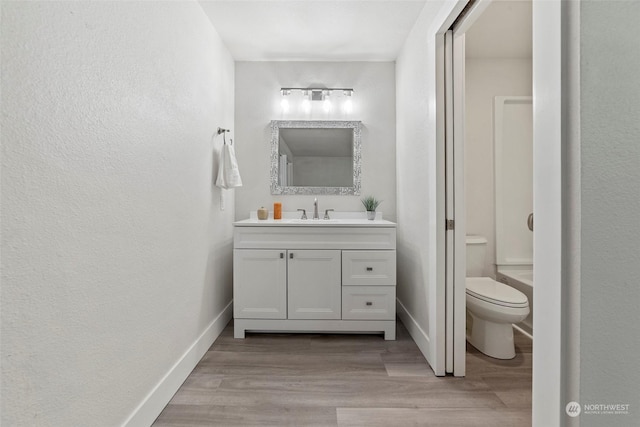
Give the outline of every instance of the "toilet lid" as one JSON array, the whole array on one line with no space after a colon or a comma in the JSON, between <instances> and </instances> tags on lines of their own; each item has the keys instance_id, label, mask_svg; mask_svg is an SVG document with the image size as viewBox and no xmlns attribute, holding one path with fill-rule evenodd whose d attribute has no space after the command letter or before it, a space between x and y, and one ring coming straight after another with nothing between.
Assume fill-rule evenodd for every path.
<instances>
[{"instance_id":1,"label":"toilet lid","mask_svg":"<svg viewBox=\"0 0 640 427\"><path fill-rule=\"evenodd\" d=\"M494 304L512 307L524 307L528 306L528 300L525 294L516 289L487 277L472 277L466 279L466 290L467 294Z\"/></svg>"}]
</instances>

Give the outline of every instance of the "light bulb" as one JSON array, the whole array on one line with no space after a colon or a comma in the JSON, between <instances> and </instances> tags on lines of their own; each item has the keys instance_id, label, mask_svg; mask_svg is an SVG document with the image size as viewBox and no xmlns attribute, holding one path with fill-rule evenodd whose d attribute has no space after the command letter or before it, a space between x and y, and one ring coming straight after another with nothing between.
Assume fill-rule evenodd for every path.
<instances>
[{"instance_id":1,"label":"light bulb","mask_svg":"<svg viewBox=\"0 0 640 427\"><path fill-rule=\"evenodd\" d=\"M286 113L289 111L289 102L287 98L283 98L281 101L281 107L283 112Z\"/></svg>"},{"instance_id":2,"label":"light bulb","mask_svg":"<svg viewBox=\"0 0 640 427\"><path fill-rule=\"evenodd\" d=\"M332 106L329 93L327 92L325 95L323 103L323 110L327 113L331 111L332 107Z\"/></svg>"},{"instance_id":3,"label":"light bulb","mask_svg":"<svg viewBox=\"0 0 640 427\"><path fill-rule=\"evenodd\" d=\"M311 103L309 97L309 93L308 91L304 91L302 104L301 106L304 113L308 114L311 110Z\"/></svg>"},{"instance_id":4,"label":"light bulb","mask_svg":"<svg viewBox=\"0 0 640 427\"><path fill-rule=\"evenodd\" d=\"M280 104L282 109L283 113L287 113L289 110L289 104L288 95L290 95L290 90L286 89L282 89L281 91L282 99Z\"/></svg>"},{"instance_id":5,"label":"light bulb","mask_svg":"<svg viewBox=\"0 0 640 427\"><path fill-rule=\"evenodd\" d=\"M343 104L343 109L344 113L348 114L352 113L353 109L352 94L352 90L345 90L343 93L345 100Z\"/></svg>"},{"instance_id":6,"label":"light bulb","mask_svg":"<svg viewBox=\"0 0 640 427\"><path fill-rule=\"evenodd\" d=\"M351 99L350 97L346 99L343 106L344 112L348 114L352 113L353 109L353 104Z\"/></svg>"}]
</instances>

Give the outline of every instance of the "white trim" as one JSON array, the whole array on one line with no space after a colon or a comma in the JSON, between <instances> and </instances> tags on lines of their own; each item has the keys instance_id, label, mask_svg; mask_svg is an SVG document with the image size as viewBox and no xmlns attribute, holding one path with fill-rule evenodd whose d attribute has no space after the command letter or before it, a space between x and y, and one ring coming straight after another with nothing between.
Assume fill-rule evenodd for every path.
<instances>
[{"instance_id":1,"label":"white trim","mask_svg":"<svg viewBox=\"0 0 640 427\"><path fill-rule=\"evenodd\" d=\"M446 337L445 296L447 262L446 251L446 231L444 226L446 217L446 204L445 125L445 71L445 38L443 34L435 34L436 61L435 68L436 81L443 84L436 83L436 111L435 116L436 130L436 156L433 162L435 166L435 194L436 202L432 209L435 213L435 223L431 224L429 232L435 236L435 247L429 244L429 268L435 269L435 277L429 275L424 285L428 296L427 306L429 322L429 335L427 335L427 342L430 346L427 352L422 350L425 355L430 355L431 359L426 358L437 376L445 374Z\"/></svg>"},{"instance_id":2,"label":"white trim","mask_svg":"<svg viewBox=\"0 0 640 427\"><path fill-rule=\"evenodd\" d=\"M409 333L423 355L428 362L431 360L430 354L431 344L429 337L398 298L396 301L396 309L397 315ZM435 371L434 367L431 366L436 376L444 376L445 374L444 369L440 372Z\"/></svg>"},{"instance_id":3,"label":"white trim","mask_svg":"<svg viewBox=\"0 0 640 427\"><path fill-rule=\"evenodd\" d=\"M533 1L533 89L534 135L533 151L534 165L534 275L535 279L533 328L536 335L533 352L533 364L532 419L534 427L552 427L561 425L564 418L562 352L562 282L561 278L562 246L562 125L562 1Z\"/></svg>"},{"instance_id":4,"label":"white trim","mask_svg":"<svg viewBox=\"0 0 640 427\"><path fill-rule=\"evenodd\" d=\"M457 22L453 30L455 34L462 35L467 32L476 21L484 12L493 0L478 0L470 9L461 20Z\"/></svg>"},{"instance_id":5,"label":"white trim","mask_svg":"<svg viewBox=\"0 0 640 427\"><path fill-rule=\"evenodd\" d=\"M444 34L445 44L444 58L445 88L445 138L444 145L445 155L446 219L455 221L457 212L455 208L455 184L454 143L455 126L454 112L455 98L453 90L454 86L454 46L453 31L449 30ZM454 290L456 257L455 252L455 231L447 227L446 234L445 310L445 341L446 345L445 356L445 373L454 373L454 348L455 344L454 321L455 294Z\"/></svg>"},{"instance_id":6,"label":"white trim","mask_svg":"<svg viewBox=\"0 0 640 427\"><path fill-rule=\"evenodd\" d=\"M563 303L563 322L562 329L564 346L562 352L564 357L562 371L564 379L563 400L560 407L570 401L580 401L580 340L581 332L580 318L581 238L581 177L580 116L580 15L581 5L577 2L563 2L562 16L563 48L563 108L564 144L563 175L565 180L563 187L565 191L563 198L565 204L563 208L563 244L565 257L563 261L564 270L563 295L567 298Z\"/></svg>"},{"instance_id":7,"label":"white trim","mask_svg":"<svg viewBox=\"0 0 640 427\"><path fill-rule=\"evenodd\" d=\"M128 427L147 426L152 424L176 392L229 322L232 316L233 301L231 301L186 351L143 400L123 424Z\"/></svg>"},{"instance_id":8,"label":"white trim","mask_svg":"<svg viewBox=\"0 0 640 427\"><path fill-rule=\"evenodd\" d=\"M444 35L445 32L449 30L466 6L469 0L450 0L445 2L433 20L434 25L430 28L434 28L433 33L435 34L436 38ZM442 23L439 26L438 23Z\"/></svg>"},{"instance_id":9,"label":"white trim","mask_svg":"<svg viewBox=\"0 0 640 427\"><path fill-rule=\"evenodd\" d=\"M465 141L465 94L465 66L465 34L454 30L453 36L453 138L451 150L453 158L451 162L453 169L453 202L455 225L453 232L453 253L454 258L452 307L453 311L453 375L458 376L464 376L466 371L466 233L465 178L465 165L464 161ZM490 1L482 1L472 9L469 16L465 19L465 23L475 21L481 12L488 5Z\"/></svg>"},{"instance_id":10,"label":"white trim","mask_svg":"<svg viewBox=\"0 0 640 427\"><path fill-rule=\"evenodd\" d=\"M245 339L245 332L276 333L301 332L336 333L384 333L384 340L396 340L396 327L395 312L388 315L393 316L393 320L352 320L330 319L252 319L234 318L234 338L239 339Z\"/></svg>"},{"instance_id":11,"label":"white trim","mask_svg":"<svg viewBox=\"0 0 640 427\"><path fill-rule=\"evenodd\" d=\"M519 332L532 341L533 341L533 336L528 332L519 326L515 324L513 324L512 327Z\"/></svg>"}]
</instances>

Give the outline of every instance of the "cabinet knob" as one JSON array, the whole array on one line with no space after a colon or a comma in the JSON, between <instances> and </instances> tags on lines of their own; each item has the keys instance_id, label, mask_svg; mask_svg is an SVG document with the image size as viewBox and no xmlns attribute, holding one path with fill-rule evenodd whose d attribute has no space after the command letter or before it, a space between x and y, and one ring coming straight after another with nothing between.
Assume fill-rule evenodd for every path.
<instances>
[{"instance_id":1,"label":"cabinet knob","mask_svg":"<svg viewBox=\"0 0 640 427\"><path fill-rule=\"evenodd\" d=\"M371 306L374 304L372 302L368 301L366 303L367 306Z\"/></svg>"},{"instance_id":2,"label":"cabinet knob","mask_svg":"<svg viewBox=\"0 0 640 427\"><path fill-rule=\"evenodd\" d=\"M373 267L366 267L366 271L373 271Z\"/></svg>"}]
</instances>

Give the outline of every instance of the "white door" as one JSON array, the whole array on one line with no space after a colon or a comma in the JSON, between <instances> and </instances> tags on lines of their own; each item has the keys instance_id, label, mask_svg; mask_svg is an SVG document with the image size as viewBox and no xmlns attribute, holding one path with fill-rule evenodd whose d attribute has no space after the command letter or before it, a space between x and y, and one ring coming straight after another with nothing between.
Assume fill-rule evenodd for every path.
<instances>
[{"instance_id":1,"label":"white door","mask_svg":"<svg viewBox=\"0 0 640 427\"><path fill-rule=\"evenodd\" d=\"M288 319L341 319L341 250L288 250Z\"/></svg>"},{"instance_id":2,"label":"white door","mask_svg":"<svg viewBox=\"0 0 640 427\"><path fill-rule=\"evenodd\" d=\"M465 115L465 33L489 5L492 0L479 0L470 8L465 10L456 18L452 28L444 33L444 77L441 81L444 87L445 119L445 147L444 151L445 167L446 219L447 217L445 244L445 304L446 308L445 325L445 372L464 377L466 369L466 249L464 165Z\"/></svg>"},{"instance_id":3,"label":"white door","mask_svg":"<svg viewBox=\"0 0 640 427\"><path fill-rule=\"evenodd\" d=\"M450 30L444 34L445 130L445 174L446 224L441 225L446 228L445 245L446 262L445 277L445 372L460 376L465 376L466 334L466 302L465 298L466 254L464 195L464 69L464 34L458 35Z\"/></svg>"},{"instance_id":4,"label":"white door","mask_svg":"<svg viewBox=\"0 0 640 427\"><path fill-rule=\"evenodd\" d=\"M234 301L234 317L250 319L287 319L287 267L286 250L263 250L235 249L234 254Z\"/></svg>"}]
</instances>

